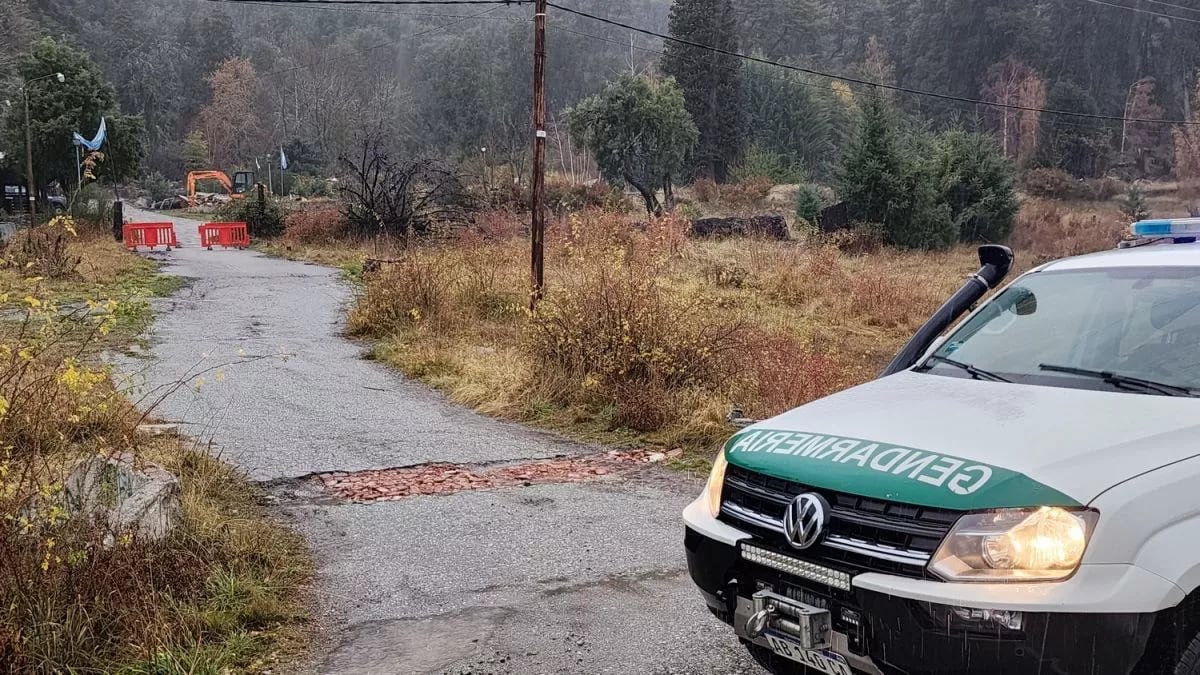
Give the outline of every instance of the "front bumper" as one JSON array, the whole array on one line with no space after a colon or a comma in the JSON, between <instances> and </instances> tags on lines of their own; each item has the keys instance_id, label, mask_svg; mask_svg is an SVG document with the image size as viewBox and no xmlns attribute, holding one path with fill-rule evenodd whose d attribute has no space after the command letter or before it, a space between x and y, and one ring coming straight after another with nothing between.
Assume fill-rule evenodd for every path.
<instances>
[{"instance_id":1,"label":"front bumper","mask_svg":"<svg viewBox=\"0 0 1200 675\"><path fill-rule=\"evenodd\" d=\"M684 533L689 571L711 609L746 639L744 623L750 596L764 587L797 595L806 603L827 607L833 615L835 648L858 670L866 673L933 674L966 673L1129 674L1140 660L1154 624L1156 613L1077 613L1024 611L1020 630L1011 630L994 623L972 622L957 618L951 605L896 596L856 586L848 592L833 591L741 559L739 541L723 542L688 527Z\"/></svg>"}]
</instances>

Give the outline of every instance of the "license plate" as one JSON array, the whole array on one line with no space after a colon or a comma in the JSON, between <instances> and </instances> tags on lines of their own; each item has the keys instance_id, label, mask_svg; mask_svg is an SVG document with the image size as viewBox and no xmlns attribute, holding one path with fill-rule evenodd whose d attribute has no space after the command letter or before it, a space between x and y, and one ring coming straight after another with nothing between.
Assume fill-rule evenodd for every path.
<instances>
[{"instance_id":1,"label":"license plate","mask_svg":"<svg viewBox=\"0 0 1200 675\"><path fill-rule=\"evenodd\" d=\"M832 652L808 650L776 634L768 632L764 635L774 653L828 675L854 675L844 658Z\"/></svg>"}]
</instances>

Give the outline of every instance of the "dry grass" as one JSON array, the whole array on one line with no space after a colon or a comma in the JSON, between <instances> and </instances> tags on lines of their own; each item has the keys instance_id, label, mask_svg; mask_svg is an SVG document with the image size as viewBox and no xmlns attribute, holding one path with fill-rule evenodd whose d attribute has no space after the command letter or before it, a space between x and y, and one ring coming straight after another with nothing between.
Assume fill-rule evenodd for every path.
<instances>
[{"instance_id":1,"label":"dry grass","mask_svg":"<svg viewBox=\"0 0 1200 675\"><path fill-rule=\"evenodd\" d=\"M480 218L490 229L473 228L455 239L396 252L393 263L367 276L349 321L350 333L375 340L375 356L446 392L452 399L494 415L530 422L609 442L654 442L705 450L729 434L722 417L734 405L757 417L771 415L870 378L976 264L973 252L965 249L943 254L906 254L887 251L875 256L850 256L831 245L749 240L690 242L677 222L653 223L642 231L617 214L592 210L554 223L547 237L547 295L535 317L527 313L527 242L516 229L495 226L491 215Z\"/></svg>"},{"instance_id":2,"label":"dry grass","mask_svg":"<svg viewBox=\"0 0 1200 675\"><path fill-rule=\"evenodd\" d=\"M1051 200L1030 199L1023 205L1010 240L1015 249L1028 254L1030 264L1034 264L1058 258L1113 248L1129 231L1129 221L1114 204L1073 205Z\"/></svg>"},{"instance_id":3,"label":"dry grass","mask_svg":"<svg viewBox=\"0 0 1200 675\"><path fill-rule=\"evenodd\" d=\"M8 524L0 548L0 665L0 672L191 673L260 672L303 651L307 610L303 598L310 574L306 550L300 538L272 521L258 504L259 493L231 467L176 439L161 439L137 447L139 458L158 462L181 479L182 523L167 540L153 544L125 538L109 549L101 544L105 531L85 521L38 522L27 530Z\"/></svg>"},{"instance_id":4,"label":"dry grass","mask_svg":"<svg viewBox=\"0 0 1200 675\"><path fill-rule=\"evenodd\" d=\"M35 258L0 269L0 521L0 672L157 673L204 673L260 671L274 662L276 653L299 650L305 610L301 591L310 572L302 541L271 521L257 504L258 493L236 471L180 438L146 438L136 430L143 417L115 387L99 353L130 341L150 317L146 294L170 289L148 261L126 252L110 239L82 233L62 244L24 249ZM180 479L183 511L180 525L166 540L154 543L116 532L69 508L62 495L68 473L81 459L122 452L163 465ZM28 275L47 268L37 255L80 260L68 273L40 279Z\"/></svg>"},{"instance_id":5,"label":"dry grass","mask_svg":"<svg viewBox=\"0 0 1200 675\"><path fill-rule=\"evenodd\" d=\"M909 337L978 264L973 247L935 253L903 252L879 247L876 235L865 231L797 242L755 240L691 241L675 221L638 226L616 213L588 211L554 222L547 235L547 295L534 317L527 313L528 246L521 215L481 213L475 227L453 238L394 253L395 263L367 276L349 322L351 333L372 339L376 357L445 392L454 400L493 415L554 428L587 438L615 443L659 443L707 452L731 433L723 415L735 405L753 417L768 417L874 377ZM1037 257L1109 248L1125 225L1108 205L1077 210L1059 203L1031 200L1022 212L1015 239L1019 268L1028 268ZM331 258L364 257L363 251L344 243Z\"/></svg>"}]
</instances>

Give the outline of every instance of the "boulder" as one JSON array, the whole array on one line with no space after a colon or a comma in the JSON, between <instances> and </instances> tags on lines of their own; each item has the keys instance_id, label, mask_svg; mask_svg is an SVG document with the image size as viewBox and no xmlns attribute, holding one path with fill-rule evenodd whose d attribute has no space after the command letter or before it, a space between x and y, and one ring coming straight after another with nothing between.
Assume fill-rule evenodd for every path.
<instances>
[{"instance_id":1,"label":"boulder","mask_svg":"<svg viewBox=\"0 0 1200 675\"><path fill-rule=\"evenodd\" d=\"M143 541L157 541L163 539L177 526L181 519L180 485L176 477L157 464L136 461L132 454L122 453L110 457L98 456L81 461L72 470L64 486L64 494L69 511L74 515L83 515L108 525L104 543L110 547L120 536L131 535Z\"/></svg>"},{"instance_id":2,"label":"boulder","mask_svg":"<svg viewBox=\"0 0 1200 675\"><path fill-rule=\"evenodd\" d=\"M764 237L781 240L789 239L789 231L786 221L782 215L761 215L747 218L736 217L722 218L707 218L694 221L692 225L692 231L695 237L706 238L745 237L749 236Z\"/></svg>"}]
</instances>

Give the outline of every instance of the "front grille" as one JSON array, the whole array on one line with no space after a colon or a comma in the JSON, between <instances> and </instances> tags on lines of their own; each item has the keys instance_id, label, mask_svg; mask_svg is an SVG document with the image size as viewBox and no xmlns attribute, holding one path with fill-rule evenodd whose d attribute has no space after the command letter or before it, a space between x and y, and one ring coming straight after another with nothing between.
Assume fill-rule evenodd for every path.
<instances>
[{"instance_id":1,"label":"front grille","mask_svg":"<svg viewBox=\"0 0 1200 675\"><path fill-rule=\"evenodd\" d=\"M815 488L730 466L727 471L720 519L755 535L763 543L781 552L850 573L877 572L914 578L926 578L925 565L959 516L959 512L875 499ZM782 519L787 507L796 496L805 492L814 492L825 498L831 506L830 523L820 545L799 552L788 544L782 530Z\"/></svg>"}]
</instances>

